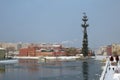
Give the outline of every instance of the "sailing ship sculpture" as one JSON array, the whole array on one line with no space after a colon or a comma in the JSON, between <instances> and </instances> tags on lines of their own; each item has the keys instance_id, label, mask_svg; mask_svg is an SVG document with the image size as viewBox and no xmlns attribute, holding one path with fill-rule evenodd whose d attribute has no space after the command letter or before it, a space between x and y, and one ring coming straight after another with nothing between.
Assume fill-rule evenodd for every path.
<instances>
[{"instance_id":1,"label":"sailing ship sculpture","mask_svg":"<svg viewBox=\"0 0 120 80\"><path fill-rule=\"evenodd\" d=\"M89 20L88 19L86 15L86 13L82 13L84 14L83 19L82 18L83 24L81 25L84 29L83 34L83 38L82 49L82 53L84 57L88 56L88 41L87 28L89 25L90 24L85 23Z\"/></svg>"}]
</instances>

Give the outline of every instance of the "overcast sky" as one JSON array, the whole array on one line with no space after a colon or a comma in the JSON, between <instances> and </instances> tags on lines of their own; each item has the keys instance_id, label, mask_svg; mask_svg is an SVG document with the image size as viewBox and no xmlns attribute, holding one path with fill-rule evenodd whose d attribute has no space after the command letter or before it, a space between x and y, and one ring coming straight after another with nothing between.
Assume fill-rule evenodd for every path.
<instances>
[{"instance_id":1,"label":"overcast sky","mask_svg":"<svg viewBox=\"0 0 120 80\"><path fill-rule=\"evenodd\" d=\"M81 26L83 13L84 11L88 17L88 22L90 26L87 28L88 32L89 47L95 48L100 46L107 45L114 43L120 43L120 0L0 0L0 42L35 42L56 43L60 43L69 45L77 47L81 47L82 46L83 30Z\"/></svg>"}]
</instances>

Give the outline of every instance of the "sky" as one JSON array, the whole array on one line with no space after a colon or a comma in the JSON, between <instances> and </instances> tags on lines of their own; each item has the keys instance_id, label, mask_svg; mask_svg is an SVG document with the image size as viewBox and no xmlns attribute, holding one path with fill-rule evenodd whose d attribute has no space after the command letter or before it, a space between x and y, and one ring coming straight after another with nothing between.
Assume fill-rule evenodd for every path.
<instances>
[{"instance_id":1,"label":"sky","mask_svg":"<svg viewBox=\"0 0 120 80\"><path fill-rule=\"evenodd\" d=\"M88 43L90 48L96 48L100 46L109 45L113 43L120 43L120 0L0 0L0 42L24 42L53 43L61 43L69 46L80 47L82 46L83 32L83 28L81 27L83 14L85 12L88 17L88 21L89 27L87 28L88 34Z\"/></svg>"}]
</instances>

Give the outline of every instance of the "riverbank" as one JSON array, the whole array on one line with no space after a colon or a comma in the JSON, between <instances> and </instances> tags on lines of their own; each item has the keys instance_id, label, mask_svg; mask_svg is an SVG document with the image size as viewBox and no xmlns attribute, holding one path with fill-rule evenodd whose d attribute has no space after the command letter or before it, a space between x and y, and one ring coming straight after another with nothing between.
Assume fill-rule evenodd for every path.
<instances>
[{"instance_id":1,"label":"riverbank","mask_svg":"<svg viewBox=\"0 0 120 80\"><path fill-rule=\"evenodd\" d=\"M0 64L11 64L18 63L18 59L8 59L4 60L0 60Z\"/></svg>"},{"instance_id":2,"label":"riverbank","mask_svg":"<svg viewBox=\"0 0 120 80\"><path fill-rule=\"evenodd\" d=\"M52 56L40 56L36 57L26 56L15 56L12 58L19 59L36 59L40 62L53 61L57 60L58 61L72 61L77 60L90 59L95 59L95 56L87 57L83 58L85 57L77 56L56 56L58 57Z\"/></svg>"},{"instance_id":3,"label":"riverbank","mask_svg":"<svg viewBox=\"0 0 120 80\"><path fill-rule=\"evenodd\" d=\"M107 58L107 56L100 55L96 55L95 58L95 60L105 61Z\"/></svg>"},{"instance_id":4,"label":"riverbank","mask_svg":"<svg viewBox=\"0 0 120 80\"><path fill-rule=\"evenodd\" d=\"M24 56L15 56L12 58L21 59L38 59L43 58L49 60L61 59L62 60L72 60L70 59L75 60L81 58L78 56L60 56L56 57L50 56L43 57L43 56L36 57L26 56L28 57Z\"/></svg>"}]
</instances>

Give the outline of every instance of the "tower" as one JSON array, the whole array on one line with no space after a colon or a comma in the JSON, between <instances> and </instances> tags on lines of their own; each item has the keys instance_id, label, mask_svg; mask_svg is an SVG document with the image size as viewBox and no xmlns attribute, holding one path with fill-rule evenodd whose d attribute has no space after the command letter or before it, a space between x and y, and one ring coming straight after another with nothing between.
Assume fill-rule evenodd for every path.
<instances>
[{"instance_id":1,"label":"tower","mask_svg":"<svg viewBox=\"0 0 120 80\"><path fill-rule=\"evenodd\" d=\"M80 25L83 27L84 31L83 32L83 36L82 49L82 53L84 57L88 56L88 41L87 28L89 25L89 24L85 23L89 20L88 19L86 15L86 13L83 13L84 15L82 19L83 23Z\"/></svg>"}]
</instances>

